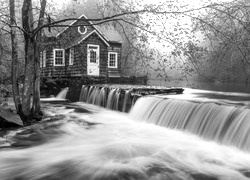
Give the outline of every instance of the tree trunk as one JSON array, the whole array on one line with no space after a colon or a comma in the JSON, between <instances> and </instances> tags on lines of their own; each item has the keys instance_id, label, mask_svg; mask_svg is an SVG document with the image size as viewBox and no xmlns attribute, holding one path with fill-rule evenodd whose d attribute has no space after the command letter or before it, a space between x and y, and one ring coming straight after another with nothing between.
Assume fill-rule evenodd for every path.
<instances>
[{"instance_id":1,"label":"tree trunk","mask_svg":"<svg viewBox=\"0 0 250 180\"><path fill-rule=\"evenodd\" d=\"M32 112L34 115L42 115L40 101L40 62L38 56L39 58L38 51L40 49L39 47L36 51L34 65L34 84L33 95L33 99ZM40 116L36 116L38 117Z\"/></svg>"},{"instance_id":2,"label":"tree trunk","mask_svg":"<svg viewBox=\"0 0 250 180\"><path fill-rule=\"evenodd\" d=\"M33 0L23 0L22 13L22 25L24 30L24 34L25 52L24 50L25 56L25 71L23 88L22 103L22 118L24 121L28 121L32 118L31 105L31 99L34 88L35 80L35 74L34 76L35 70L35 63L36 43L35 38L33 36L34 25L33 24L32 1Z\"/></svg>"},{"instance_id":3,"label":"tree trunk","mask_svg":"<svg viewBox=\"0 0 250 180\"><path fill-rule=\"evenodd\" d=\"M10 15L11 34L12 56L12 73L11 71L12 79L12 90L13 98L15 105L17 113L20 114L21 112L21 103L19 93L18 73L18 53L17 51L18 47L17 43L16 30L14 26L16 25L15 10L15 0L9 0L9 4L10 8L9 7Z\"/></svg>"},{"instance_id":4,"label":"tree trunk","mask_svg":"<svg viewBox=\"0 0 250 180\"><path fill-rule=\"evenodd\" d=\"M41 111L40 98L40 63L39 58L41 49L42 37L41 39L42 30L41 30L37 33L36 38L37 45L35 51L34 71L35 75L34 85L33 98L33 104L32 109L34 114L39 115L43 114L42 113ZM42 0L41 3L41 7L38 24L38 27L42 26L44 21L44 17L46 4L46 0Z\"/></svg>"},{"instance_id":5,"label":"tree trunk","mask_svg":"<svg viewBox=\"0 0 250 180\"><path fill-rule=\"evenodd\" d=\"M23 87L22 105L23 117L24 115L23 119L26 119L30 117L31 113L31 99L33 90L34 80L34 66L35 44L34 40L30 37L26 37L25 40L25 77Z\"/></svg>"}]
</instances>

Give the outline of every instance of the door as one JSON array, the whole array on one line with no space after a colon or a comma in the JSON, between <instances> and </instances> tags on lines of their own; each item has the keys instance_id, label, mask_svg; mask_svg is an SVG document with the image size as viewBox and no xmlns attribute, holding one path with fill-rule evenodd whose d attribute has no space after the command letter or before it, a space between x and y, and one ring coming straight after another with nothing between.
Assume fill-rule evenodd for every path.
<instances>
[{"instance_id":1,"label":"door","mask_svg":"<svg viewBox=\"0 0 250 180\"><path fill-rule=\"evenodd\" d=\"M100 72L99 67L99 45L93 45L89 44L87 47L87 75L98 76L99 76L99 70Z\"/></svg>"}]
</instances>

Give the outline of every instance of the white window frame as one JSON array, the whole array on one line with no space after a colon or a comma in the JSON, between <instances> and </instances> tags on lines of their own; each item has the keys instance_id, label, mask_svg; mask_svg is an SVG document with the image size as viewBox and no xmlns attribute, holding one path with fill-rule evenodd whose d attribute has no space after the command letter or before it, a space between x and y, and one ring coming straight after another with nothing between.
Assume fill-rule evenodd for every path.
<instances>
[{"instance_id":1,"label":"white window frame","mask_svg":"<svg viewBox=\"0 0 250 180\"><path fill-rule=\"evenodd\" d=\"M73 65L74 63L75 54L74 53L74 47L73 47L69 49L69 65Z\"/></svg>"},{"instance_id":2,"label":"white window frame","mask_svg":"<svg viewBox=\"0 0 250 180\"><path fill-rule=\"evenodd\" d=\"M39 58L40 62L40 68L43 68L43 52L40 52Z\"/></svg>"},{"instance_id":3,"label":"white window frame","mask_svg":"<svg viewBox=\"0 0 250 180\"><path fill-rule=\"evenodd\" d=\"M78 32L81 34L86 34L87 32L87 27L82 25L83 26L78 26ZM81 27L84 27L85 28L84 32L81 31Z\"/></svg>"},{"instance_id":4,"label":"white window frame","mask_svg":"<svg viewBox=\"0 0 250 180\"><path fill-rule=\"evenodd\" d=\"M99 64L99 59L100 53L99 49L100 49L99 45L89 44L87 46L87 55L88 63L93 64L97 64L95 63ZM90 49L91 45L92 47L96 47L96 49L91 49L96 52L96 61L98 62L94 63L90 62L90 51L91 47Z\"/></svg>"},{"instance_id":5,"label":"white window frame","mask_svg":"<svg viewBox=\"0 0 250 180\"><path fill-rule=\"evenodd\" d=\"M63 49L53 49L53 58L54 64L53 62L54 66L65 66L65 50ZM56 51L62 51L63 53L63 58L62 56L63 60L62 58L62 64L56 64L55 57L56 59Z\"/></svg>"},{"instance_id":6,"label":"white window frame","mask_svg":"<svg viewBox=\"0 0 250 180\"><path fill-rule=\"evenodd\" d=\"M116 52L108 52L108 68L117 68L118 66L118 53ZM115 66L110 66L110 56L111 54L115 54Z\"/></svg>"},{"instance_id":7,"label":"white window frame","mask_svg":"<svg viewBox=\"0 0 250 180\"><path fill-rule=\"evenodd\" d=\"M43 56L42 54L43 58L42 57L43 60L43 67L46 67L46 50L44 50L43 52Z\"/></svg>"}]
</instances>

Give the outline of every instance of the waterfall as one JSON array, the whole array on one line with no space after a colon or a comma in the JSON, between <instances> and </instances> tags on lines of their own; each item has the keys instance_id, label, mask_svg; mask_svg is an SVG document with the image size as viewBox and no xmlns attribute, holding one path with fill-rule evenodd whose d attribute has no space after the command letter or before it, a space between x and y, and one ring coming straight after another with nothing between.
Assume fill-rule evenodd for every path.
<instances>
[{"instance_id":1,"label":"waterfall","mask_svg":"<svg viewBox=\"0 0 250 180\"><path fill-rule=\"evenodd\" d=\"M109 109L118 110L119 101L120 95L120 89L111 89L108 95L107 104L106 108L107 107Z\"/></svg>"},{"instance_id":2,"label":"waterfall","mask_svg":"<svg viewBox=\"0 0 250 180\"><path fill-rule=\"evenodd\" d=\"M130 108L132 102L130 96L131 98L131 90L126 90L124 95L124 99L123 104L122 112L128 112L128 111Z\"/></svg>"},{"instance_id":3,"label":"waterfall","mask_svg":"<svg viewBox=\"0 0 250 180\"><path fill-rule=\"evenodd\" d=\"M130 112L131 117L136 120L143 121L165 127L187 131L198 135L208 140L214 140L220 143L228 145L232 145L244 150L250 150L250 135L249 137L250 129L250 109L246 109L245 107L239 107L215 104L216 103L203 103L186 101L173 99L169 99L150 96L152 97L148 97L140 98L135 104Z\"/></svg>"},{"instance_id":4,"label":"waterfall","mask_svg":"<svg viewBox=\"0 0 250 180\"><path fill-rule=\"evenodd\" d=\"M80 95L79 100L81 102L85 102L91 104L97 105L103 107L113 110L125 112L128 112L135 103L137 99L145 95L164 94L162 93L169 94L180 94L185 90L181 88L169 88L163 87L141 86L119 85L109 85L105 84L107 85L84 85L82 86Z\"/></svg>"},{"instance_id":5,"label":"waterfall","mask_svg":"<svg viewBox=\"0 0 250 180\"><path fill-rule=\"evenodd\" d=\"M79 100L80 102L84 102L96 105L107 108L108 109L126 112L128 112L130 108L132 103L131 94L131 90L123 90L120 88L111 88L99 86L89 86L83 85L81 91Z\"/></svg>"},{"instance_id":6,"label":"waterfall","mask_svg":"<svg viewBox=\"0 0 250 180\"><path fill-rule=\"evenodd\" d=\"M106 111L96 106L78 102L58 103L41 103L45 114L45 119L37 124L33 124L20 129L8 130L5 135L0 136L0 180L46 180L125 180L164 180L168 179L175 180L250 180L250 154L230 145L237 142L246 145L243 149L250 149L247 145L249 130L249 110L242 107L229 106L212 103L202 103L146 96L138 99L132 90L121 90L94 86L86 99L92 102L107 105L107 101L101 101L102 97L108 98L109 94L114 103L119 100L118 109L124 104L126 97L136 104L128 114L112 111ZM84 85L81 98L89 91L90 87ZM229 145L225 145L210 141L203 138L214 139ZM204 137L200 137L188 132L195 132ZM94 98L92 94L100 95L100 99ZM128 116L142 119L140 120L132 119ZM157 126L153 124L158 124L166 127Z\"/></svg>"},{"instance_id":7,"label":"waterfall","mask_svg":"<svg viewBox=\"0 0 250 180\"><path fill-rule=\"evenodd\" d=\"M89 87L84 85L83 85L81 89L81 91L79 101L84 102L86 102L87 94L88 96L88 91Z\"/></svg>"},{"instance_id":8,"label":"waterfall","mask_svg":"<svg viewBox=\"0 0 250 180\"><path fill-rule=\"evenodd\" d=\"M67 94L69 89L67 86L66 88L62 89L56 97L58 99L66 99Z\"/></svg>"}]
</instances>

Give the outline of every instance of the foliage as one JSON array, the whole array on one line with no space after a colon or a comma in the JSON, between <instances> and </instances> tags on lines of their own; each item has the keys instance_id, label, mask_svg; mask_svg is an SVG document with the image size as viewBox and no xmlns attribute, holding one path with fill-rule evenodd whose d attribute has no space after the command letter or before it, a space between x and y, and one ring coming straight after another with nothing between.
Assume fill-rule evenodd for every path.
<instances>
[{"instance_id":1,"label":"foliage","mask_svg":"<svg viewBox=\"0 0 250 180\"><path fill-rule=\"evenodd\" d=\"M6 34L2 31L0 29L0 83L3 83L10 78L11 67L10 54L11 54L10 51L9 43L7 38L8 38Z\"/></svg>"},{"instance_id":2,"label":"foliage","mask_svg":"<svg viewBox=\"0 0 250 180\"><path fill-rule=\"evenodd\" d=\"M211 70L207 72L211 79L215 79L223 81L245 82L249 82L250 68L250 64L249 60L250 54L249 45L250 25L249 27L250 19L250 5L248 1L242 0L235 1L218 5L217 6L207 10L205 15L201 16L199 21L196 22L195 30L202 32L206 41L205 45L208 50L206 53L206 68Z\"/></svg>"},{"instance_id":3,"label":"foliage","mask_svg":"<svg viewBox=\"0 0 250 180\"><path fill-rule=\"evenodd\" d=\"M101 14L81 21L85 22L90 21L97 25L107 23L113 25L122 35L124 40L123 47L123 65L124 73L128 72L131 76L146 75L150 78L162 78L167 80L176 79L188 79L194 76L199 78L212 79L220 73L222 69L231 74L234 67L239 71L242 69L245 74L249 74L248 53L249 17L247 1L241 0L231 2L216 4L211 0L205 1L199 4L190 3L183 0L171 1L153 1L134 0L126 1L122 0L90 1L69 1L70 5L60 6L59 9L67 9L63 14L51 4L46 6L46 0L42 0L37 4L30 0L19 0L16 4L22 2L21 6L15 8L17 13L15 22L6 12L8 18L2 19L6 31L13 30L16 34L20 33L24 42L24 57L25 65L24 82L22 98L22 111L26 117L33 113L37 113L40 111L39 100L40 96L39 87L40 82L39 53L43 43L41 37L46 31L50 32L54 30L58 32L62 28L68 27L69 23L77 19L76 13L78 4L97 3ZM13 50L18 48L12 46L12 59L21 53L19 53L13 56ZM33 92L33 104L31 109L31 95ZM13 32L11 38L15 39ZM241 65L237 64L240 60Z\"/></svg>"},{"instance_id":4,"label":"foliage","mask_svg":"<svg viewBox=\"0 0 250 180\"><path fill-rule=\"evenodd\" d=\"M205 1L198 8L184 1L180 0L175 2L171 1L160 2L130 1L121 1L106 1L100 5L103 17L126 12L128 15L124 16L120 19L116 20L112 23L123 36L125 40L123 48L123 69L130 75L136 75L141 74L149 76L150 79L155 78L169 80L184 79L188 80L188 78L194 75L198 76L200 78L205 78L206 74L202 73L204 64L203 59L207 49L199 46L201 40L193 30L192 24L197 22L199 18L198 14L205 10L218 5ZM142 12L134 15L129 12L141 11Z\"/></svg>"}]
</instances>

